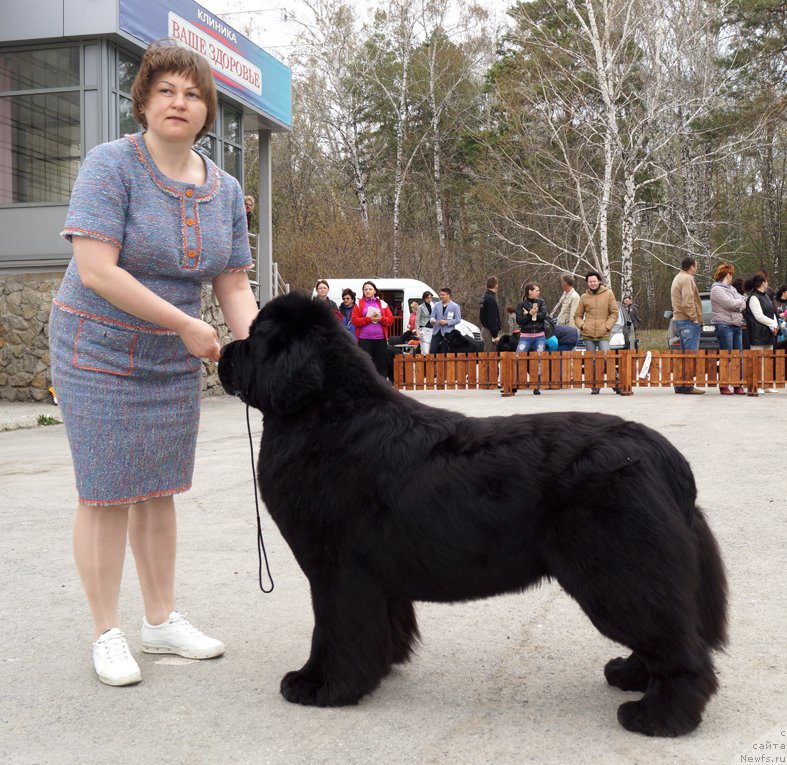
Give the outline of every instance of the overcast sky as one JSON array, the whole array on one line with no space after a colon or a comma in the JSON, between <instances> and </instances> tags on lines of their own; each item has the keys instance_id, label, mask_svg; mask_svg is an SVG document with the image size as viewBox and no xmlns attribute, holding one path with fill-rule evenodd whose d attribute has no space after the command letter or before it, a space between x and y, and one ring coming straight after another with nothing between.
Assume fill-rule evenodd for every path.
<instances>
[{"instance_id":1,"label":"overcast sky","mask_svg":"<svg viewBox=\"0 0 787 765\"><path fill-rule=\"evenodd\" d=\"M197 0L204 8L221 17L237 30L245 33L249 24L252 25L250 37L256 44L281 60L286 61L299 27L298 20L308 21L311 15L298 0L287 0L286 6L278 4L276 0ZM481 4L488 8L493 15L499 18L503 17L507 8L514 4L515 0L480 0ZM360 18L366 18L370 4L365 0L351 0L356 7Z\"/></svg>"}]
</instances>

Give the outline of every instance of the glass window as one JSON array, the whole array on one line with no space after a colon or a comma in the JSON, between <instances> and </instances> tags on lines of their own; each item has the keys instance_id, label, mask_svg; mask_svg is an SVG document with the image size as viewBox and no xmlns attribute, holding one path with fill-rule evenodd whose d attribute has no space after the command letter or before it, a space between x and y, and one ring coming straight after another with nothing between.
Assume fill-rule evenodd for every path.
<instances>
[{"instance_id":1,"label":"glass window","mask_svg":"<svg viewBox=\"0 0 787 765\"><path fill-rule=\"evenodd\" d=\"M195 145L195 149L211 159L214 162L218 163L216 155L216 139L210 135L204 135Z\"/></svg>"},{"instance_id":2,"label":"glass window","mask_svg":"<svg viewBox=\"0 0 787 765\"><path fill-rule=\"evenodd\" d=\"M223 110L223 136L224 140L233 142L237 144L241 143L241 114L237 111L225 106Z\"/></svg>"},{"instance_id":3,"label":"glass window","mask_svg":"<svg viewBox=\"0 0 787 765\"><path fill-rule=\"evenodd\" d=\"M122 52L118 52L118 69L117 74L118 82L117 86L119 91L124 93L130 95L132 86L140 65L140 61L129 56Z\"/></svg>"},{"instance_id":4,"label":"glass window","mask_svg":"<svg viewBox=\"0 0 787 765\"><path fill-rule=\"evenodd\" d=\"M80 82L79 47L53 48L14 52L0 53L0 92L35 90L75 86L79 86Z\"/></svg>"},{"instance_id":5,"label":"glass window","mask_svg":"<svg viewBox=\"0 0 787 765\"><path fill-rule=\"evenodd\" d=\"M26 203L67 201L78 170L81 157L80 134L80 93L76 91L0 97L0 203Z\"/></svg>"},{"instance_id":6,"label":"glass window","mask_svg":"<svg viewBox=\"0 0 787 765\"><path fill-rule=\"evenodd\" d=\"M120 136L131 134L138 132L139 127L132 113L132 103L131 99L119 95L119 122L118 127Z\"/></svg>"},{"instance_id":7,"label":"glass window","mask_svg":"<svg viewBox=\"0 0 787 765\"><path fill-rule=\"evenodd\" d=\"M243 180L241 177L241 149L230 144L224 144L224 162L223 169L237 179L243 185Z\"/></svg>"}]
</instances>

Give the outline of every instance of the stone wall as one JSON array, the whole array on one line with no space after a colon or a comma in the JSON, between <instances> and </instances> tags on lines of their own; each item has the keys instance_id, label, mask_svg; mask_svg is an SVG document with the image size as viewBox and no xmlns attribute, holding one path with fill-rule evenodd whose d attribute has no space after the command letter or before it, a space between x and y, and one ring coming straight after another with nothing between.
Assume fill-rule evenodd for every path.
<instances>
[{"instance_id":1,"label":"stone wall","mask_svg":"<svg viewBox=\"0 0 787 765\"><path fill-rule=\"evenodd\" d=\"M0 274L0 400L13 401L48 401L51 382L48 342L48 320L52 302L62 279L62 273L40 273L36 274ZM210 285L203 289L203 319L217 328L221 344L227 341L230 334ZM215 395L223 392L218 379L216 363L204 362L203 395Z\"/></svg>"}]
</instances>

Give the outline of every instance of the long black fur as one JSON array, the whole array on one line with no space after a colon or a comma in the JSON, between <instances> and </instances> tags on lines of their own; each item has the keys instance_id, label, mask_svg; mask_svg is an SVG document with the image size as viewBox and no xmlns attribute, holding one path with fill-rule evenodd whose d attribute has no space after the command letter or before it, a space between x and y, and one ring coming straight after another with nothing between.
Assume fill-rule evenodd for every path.
<instances>
[{"instance_id":1,"label":"long black fur","mask_svg":"<svg viewBox=\"0 0 787 765\"><path fill-rule=\"evenodd\" d=\"M252 325L250 338L227 345L218 368L224 388L264 413L258 476L264 502L310 582L315 622L310 656L302 668L284 675L280 692L291 702L322 706L353 705L376 687L394 664L408 660L419 637L413 601L455 602L524 590L545 578L556 580L579 604L601 633L630 649L631 656L610 660L604 671L609 684L645 694L620 706L617 718L626 729L649 735L674 736L693 731L718 684L711 656L726 640L726 581L717 544L696 501L695 481L687 461L663 436L645 426L612 416L571 412L475 418L426 406L391 389L328 309L300 294L291 294L268 302Z\"/></svg>"}]
</instances>

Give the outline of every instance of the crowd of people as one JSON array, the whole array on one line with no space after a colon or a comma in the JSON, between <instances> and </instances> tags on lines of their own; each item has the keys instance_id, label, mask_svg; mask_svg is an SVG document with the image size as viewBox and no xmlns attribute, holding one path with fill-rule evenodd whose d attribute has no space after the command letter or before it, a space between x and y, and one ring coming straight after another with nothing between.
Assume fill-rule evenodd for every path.
<instances>
[{"instance_id":1,"label":"crowd of people","mask_svg":"<svg viewBox=\"0 0 787 765\"><path fill-rule=\"evenodd\" d=\"M489 277L479 305L478 318L481 334L478 350L486 352L513 351L519 353L574 350L580 341L589 354L609 351L611 334L619 319L620 308L613 291L598 271L590 270L584 275L585 289L581 295L577 288L578 276L566 273L560 276L560 297L550 312L542 296L541 285L532 281L524 285L522 299L515 305L506 305L502 312L498 302L499 280L494 276ZM462 319L462 312L449 287L442 287L437 298L429 291L424 292L420 300L410 300L408 318L402 319L403 334L390 338L394 318L402 309L397 305L391 310L371 280L364 283L361 299L349 287L342 290L342 305L337 307L328 297L329 285L320 279L315 286L315 300L326 300L364 350L368 351L381 375L391 377L390 354L397 352L386 346L389 339L398 346L410 342L423 354L453 352L450 337ZM787 301L787 284L774 291L768 287L768 274L761 269L748 280L736 279L734 266L723 262L715 271L710 295L715 333L721 350L770 349L779 338L786 343L785 328ZM697 266L694 258L686 257L671 285L672 322L670 330L682 351L698 350L704 320L702 302L695 281ZM686 362L674 392L701 396L705 391L688 382L694 377L690 363ZM621 300L633 338L641 321L638 308L631 294ZM742 386L720 386L721 395L745 394ZM600 388L591 386L591 394L598 395Z\"/></svg>"},{"instance_id":2,"label":"crowd of people","mask_svg":"<svg viewBox=\"0 0 787 765\"><path fill-rule=\"evenodd\" d=\"M603 284L600 273L593 271L586 273L587 291L581 297L576 289L576 278L570 274L561 275L561 297L550 312L541 294L541 286L533 281L525 285L523 298L517 304L506 308L509 316L505 334L497 295L499 284L497 277L489 277L479 307L481 342L476 349L494 353L502 348L520 353L550 350L563 351L574 349L581 338L589 352L608 350L611 331L618 318L618 305L611 289ZM394 318L402 310L398 304L392 307L385 301L372 281L364 281L360 298L350 287L343 288L341 305L337 306L328 296L330 288L326 280L320 278L315 285L314 301L325 301L362 348L370 355L380 375L391 377L390 354L397 351L389 347L389 340L398 347L411 343L423 354L437 354L455 351L457 328L463 320L461 306L453 300L451 287L442 287L436 297L427 289L419 300L410 300L408 318L402 317L403 334L391 337ZM627 304L632 320L639 321L635 303L627 296ZM504 336L508 340L500 347L499 342Z\"/></svg>"},{"instance_id":3,"label":"crowd of people","mask_svg":"<svg viewBox=\"0 0 787 765\"><path fill-rule=\"evenodd\" d=\"M328 297L329 283L321 278L315 285L314 301L324 301L339 317L347 330L353 334L361 348L370 355L377 370L383 377L390 377L390 358L389 339L394 320L394 311L400 313L399 305L392 308L380 294L375 284L370 280L363 283L361 298L350 288L342 289L342 305L338 306ZM410 313L404 325L407 329L398 339L399 345L410 342L418 346L421 353L446 353L452 350L449 337L462 320L461 308L452 298L451 287L444 287L439 290L439 298L436 302L430 290L423 293L421 302L412 299L409 306Z\"/></svg>"}]
</instances>

